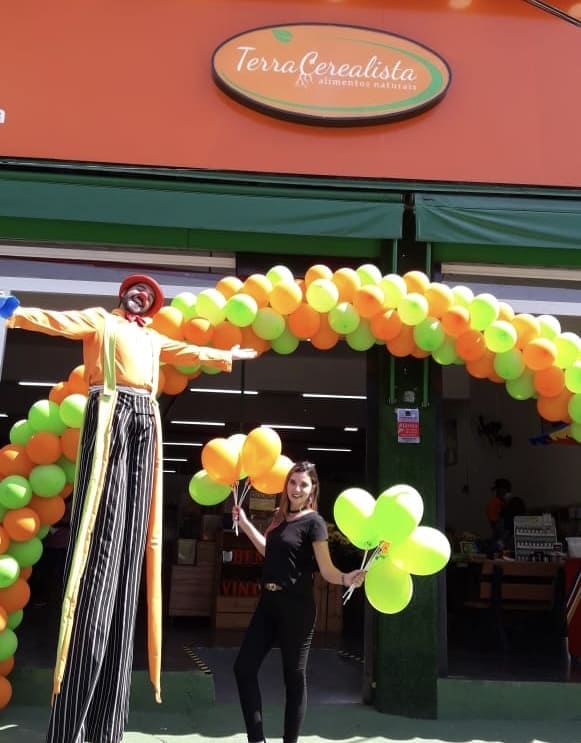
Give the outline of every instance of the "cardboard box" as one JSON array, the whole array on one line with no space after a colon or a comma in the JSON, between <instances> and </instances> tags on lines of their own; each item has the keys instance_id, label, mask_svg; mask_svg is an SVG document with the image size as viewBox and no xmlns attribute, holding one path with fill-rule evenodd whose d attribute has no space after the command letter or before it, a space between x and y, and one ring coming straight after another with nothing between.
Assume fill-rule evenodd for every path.
<instances>
[{"instance_id":1,"label":"cardboard box","mask_svg":"<svg viewBox=\"0 0 581 743\"><path fill-rule=\"evenodd\" d=\"M196 539L177 539L177 564L182 565L194 565L196 556Z\"/></svg>"}]
</instances>

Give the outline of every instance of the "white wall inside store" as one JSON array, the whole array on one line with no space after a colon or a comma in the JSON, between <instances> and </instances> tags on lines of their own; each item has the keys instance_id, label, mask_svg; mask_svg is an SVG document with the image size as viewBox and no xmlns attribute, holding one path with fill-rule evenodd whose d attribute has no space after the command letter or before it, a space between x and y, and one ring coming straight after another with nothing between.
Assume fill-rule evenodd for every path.
<instances>
[{"instance_id":1,"label":"white wall inside store","mask_svg":"<svg viewBox=\"0 0 581 743\"><path fill-rule=\"evenodd\" d=\"M506 391L504 385L470 378L462 367L443 370L454 378L445 385L446 394L457 399L445 399L443 412L445 421L455 421L457 446L456 464L446 464L444 472L446 515L446 524L458 532L468 531L488 538L489 529L485 514L485 505L492 494L491 487L497 477L506 477L512 481L512 493L523 498L529 511L562 506L581 505L581 446L568 446L557 444L532 446L529 439L551 429L550 425L539 418L534 400L514 401ZM487 423L496 422L501 424L500 437L512 436L511 447L492 442L479 429L479 416ZM454 461L452 452L448 452L449 461Z\"/></svg>"}]
</instances>

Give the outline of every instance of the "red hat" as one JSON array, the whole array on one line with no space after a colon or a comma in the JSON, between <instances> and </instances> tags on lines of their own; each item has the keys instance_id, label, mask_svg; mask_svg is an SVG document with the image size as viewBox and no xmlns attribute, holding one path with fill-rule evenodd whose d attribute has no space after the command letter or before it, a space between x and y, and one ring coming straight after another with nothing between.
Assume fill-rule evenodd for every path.
<instances>
[{"instance_id":1,"label":"red hat","mask_svg":"<svg viewBox=\"0 0 581 743\"><path fill-rule=\"evenodd\" d=\"M149 276L140 274L133 274L124 279L119 289L119 299L121 299L125 292L134 285L142 283L147 285L153 290L154 296L154 300L152 305L147 312L143 313L146 316L152 316L160 310L164 301L164 297L162 289L156 280Z\"/></svg>"}]
</instances>

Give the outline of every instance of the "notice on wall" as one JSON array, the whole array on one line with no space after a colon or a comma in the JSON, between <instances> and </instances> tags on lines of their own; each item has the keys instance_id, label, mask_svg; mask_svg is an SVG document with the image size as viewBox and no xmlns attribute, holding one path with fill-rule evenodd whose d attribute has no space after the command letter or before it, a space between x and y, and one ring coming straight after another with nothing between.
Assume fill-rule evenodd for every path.
<instances>
[{"instance_id":1,"label":"notice on wall","mask_svg":"<svg viewBox=\"0 0 581 743\"><path fill-rule=\"evenodd\" d=\"M397 422L397 429L398 443L416 444L420 443L420 429L419 408L396 408Z\"/></svg>"}]
</instances>

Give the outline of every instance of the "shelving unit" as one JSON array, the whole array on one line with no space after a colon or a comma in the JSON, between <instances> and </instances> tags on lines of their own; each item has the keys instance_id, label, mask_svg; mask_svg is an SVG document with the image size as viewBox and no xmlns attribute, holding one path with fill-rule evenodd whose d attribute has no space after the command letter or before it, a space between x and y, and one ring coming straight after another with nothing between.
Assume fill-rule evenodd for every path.
<instances>
[{"instance_id":1,"label":"shelving unit","mask_svg":"<svg viewBox=\"0 0 581 743\"><path fill-rule=\"evenodd\" d=\"M514 521L514 534L515 556L516 560L533 560L535 553L541 553L550 557L554 552L554 546L557 541L557 534L555 520L549 513L535 516L515 516Z\"/></svg>"}]
</instances>

